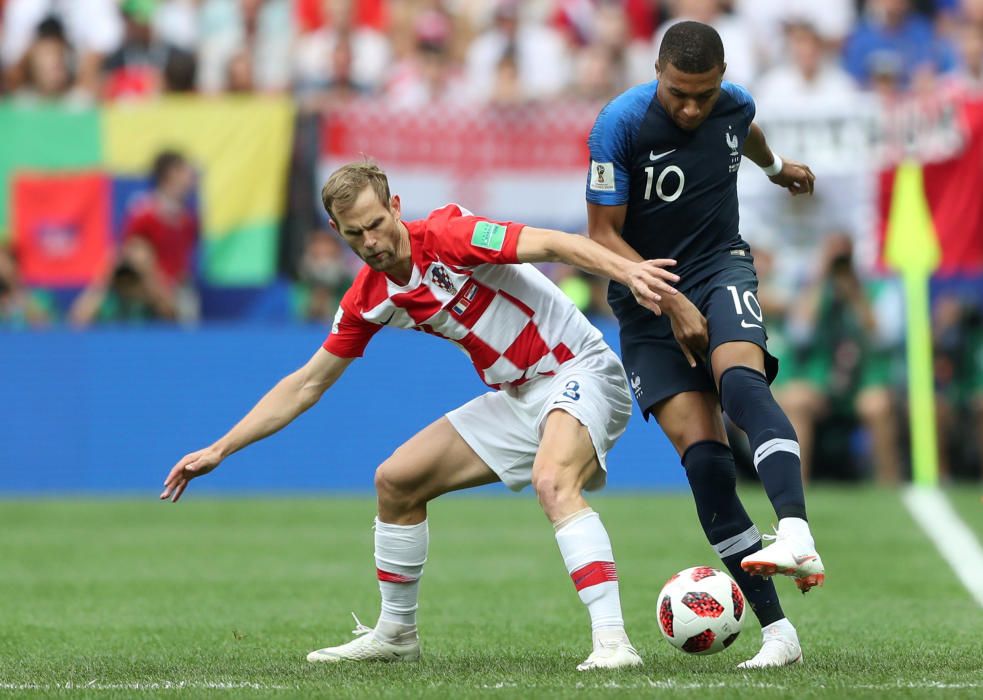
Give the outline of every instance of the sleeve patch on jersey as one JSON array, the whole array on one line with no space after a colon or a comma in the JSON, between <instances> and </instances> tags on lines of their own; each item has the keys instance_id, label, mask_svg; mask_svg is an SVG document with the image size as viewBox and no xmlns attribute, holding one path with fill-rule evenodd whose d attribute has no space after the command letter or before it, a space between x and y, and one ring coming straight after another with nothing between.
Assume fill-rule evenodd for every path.
<instances>
[{"instance_id":1,"label":"sleeve patch on jersey","mask_svg":"<svg viewBox=\"0 0 983 700\"><path fill-rule=\"evenodd\" d=\"M591 160L591 167L590 190L605 192L612 192L616 191L615 173L614 164L610 162L599 162Z\"/></svg>"},{"instance_id":2,"label":"sleeve patch on jersey","mask_svg":"<svg viewBox=\"0 0 983 700\"><path fill-rule=\"evenodd\" d=\"M476 224L474 228L472 237L471 244L476 247L497 251L501 251L505 242L506 229L506 225L496 224L491 222L481 221Z\"/></svg>"}]
</instances>

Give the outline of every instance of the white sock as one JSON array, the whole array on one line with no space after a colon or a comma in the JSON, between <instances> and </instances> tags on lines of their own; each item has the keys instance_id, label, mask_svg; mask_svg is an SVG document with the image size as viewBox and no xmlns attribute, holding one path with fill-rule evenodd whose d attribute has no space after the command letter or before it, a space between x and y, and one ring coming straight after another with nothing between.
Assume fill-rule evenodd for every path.
<instances>
[{"instance_id":1,"label":"white sock","mask_svg":"<svg viewBox=\"0 0 983 700\"><path fill-rule=\"evenodd\" d=\"M407 526L384 523L375 518L375 558L382 601L378 627L392 630L394 625L416 626L419 580L427 557L429 537L427 521L414 525Z\"/></svg>"},{"instance_id":2,"label":"white sock","mask_svg":"<svg viewBox=\"0 0 983 700\"><path fill-rule=\"evenodd\" d=\"M779 519L778 530L785 536L789 536L806 542L811 545L815 544L807 521L800 518L789 517Z\"/></svg>"},{"instance_id":3,"label":"white sock","mask_svg":"<svg viewBox=\"0 0 983 700\"><path fill-rule=\"evenodd\" d=\"M588 609L595 638L600 630L605 630L600 636L608 639L619 631L623 634L624 627L616 569L610 540L598 514L590 509L586 509L558 523L556 534L557 543L567 569L582 601Z\"/></svg>"}]
</instances>

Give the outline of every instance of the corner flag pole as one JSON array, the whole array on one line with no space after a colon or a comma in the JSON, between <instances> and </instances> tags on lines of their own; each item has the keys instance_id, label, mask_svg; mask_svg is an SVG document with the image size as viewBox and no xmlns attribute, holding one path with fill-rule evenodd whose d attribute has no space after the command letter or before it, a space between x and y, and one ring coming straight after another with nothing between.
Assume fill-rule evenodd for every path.
<instances>
[{"instance_id":1,"label":"corner flag pole","mask_svg":"<svg viewBox=\"0 0 983 700\"><path fill-rule=\"evenodd\" d=\"M907 161L897 167L887 229L884 256L888 265L900 274L903 283L906 311L906 346L910 432L911 436L913 481L918 486L936 486L938 482L937 435L933 373L931 321L929 297L929 279L940 263L941 253L924 189L922 169L918 163Z\"/></svg>"}]
</instances>

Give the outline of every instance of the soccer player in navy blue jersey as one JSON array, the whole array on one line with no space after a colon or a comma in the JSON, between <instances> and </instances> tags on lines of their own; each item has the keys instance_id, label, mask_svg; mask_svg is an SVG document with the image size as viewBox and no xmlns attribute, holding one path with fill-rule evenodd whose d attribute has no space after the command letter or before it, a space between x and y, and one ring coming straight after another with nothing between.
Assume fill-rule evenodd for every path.
<instances>
[{"instance_id":1,"label":"soccer player in navy blue jersey","mask_svg":"<svg viewBox=\"0 0 983 700\"><path fill-rule=\"evenodd\" d=\"M740 666L746 668L789 665L802 659L797 633L784 615L771 576L789 574L803 592L824 582L824 569L807 522L797 438L789 421L772 396L769 385L777 373L777 360L768 353L763 315L756 297L757 281L751 251L739 234L737 176L744 155L764 170L773 183L795 195L812 194L815 177L808 166L774 156L755 122L755 103L746 89L723 80L726 67L721 39L713 27L697 22L680 22L667 31L660 48L655 81L632 88L610 102L599 115L589 138L591 162L587 191L589 236L628 259L671 258L677 260L678 294L662 302L663 316L656 316L636 303L628 289L612 282L607 297L619 321L623 359L635 398L645 417L654 416L681 456L706 536L745 593L762 626L764 642L758 654ZM757 471L780 521L773 543L766 548L736 493L736 466L727 440L721 409L749 436Z\"/></svg>"}]
</instances>

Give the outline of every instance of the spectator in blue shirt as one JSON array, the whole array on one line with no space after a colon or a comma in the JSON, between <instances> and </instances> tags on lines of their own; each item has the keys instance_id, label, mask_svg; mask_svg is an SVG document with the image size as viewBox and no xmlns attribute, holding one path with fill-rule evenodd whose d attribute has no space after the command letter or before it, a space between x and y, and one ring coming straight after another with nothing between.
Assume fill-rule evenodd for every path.
<instances>
[{"instance_id":1,"label":"spectator in blue shirt","mask_svg":"<svg viewBox=\"0 0 983 700\"><path fill-rule=\"evenodd\" d=\"M899 78L902 87L908 87L922 75L949 72L956 64L954 48L937 36L931 22L913 11L909 0L869 0L864 18L847 41L844 50L844 66L862 85L869 85L873 76L888 71Z\"/></svg>"}]
</instances>

